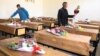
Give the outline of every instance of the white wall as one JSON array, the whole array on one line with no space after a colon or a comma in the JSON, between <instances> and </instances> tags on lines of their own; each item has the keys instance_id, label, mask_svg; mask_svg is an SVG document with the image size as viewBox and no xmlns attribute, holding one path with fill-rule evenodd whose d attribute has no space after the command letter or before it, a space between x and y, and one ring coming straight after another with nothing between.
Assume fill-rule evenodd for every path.
<instances>
[{"instance_id":1,"label":"white wall","mask_svg":"<svg viewBox=\"0 0 100 56\"><path fill-rule=\"evenodd\" d=\"M42 16L43 14L43 0L36 0L33 2L25 2L25 0L0 0L0 18L9 18L11 15L16 9L16 4L21 4L21 6L27 9L30 15L30 17L37 16ZM15 16L18 17L18 16L19 15Z\"/></svg>"},{"instance_id":2,"label":"white wall","mask_svg":"<svg viewBox=\"0 0 100 56\"><path fill-rule=\"evenodd\" d=\"M57 12L60 7L61 9L61 5L64 0L43 0L43 6L44 16L56 17L57 16ZM66 1L67 0L65 0L65 1Z\"/></svg>"},{"instance_id":3,"label":"white wall","mask_svg":"<svg viewBox=\"0 0 100 56\"><path fill-rule=\"evenodd\" d=\"M57 15L58 9L61 8L62 4L62 2L67 1L68 3L68 8L69 14L75 14L73 12L77 5L80 5L81 9L80 7L80 12L78 17L76 18L78 19L82 19L80 20L88 18L92 20L99 20L100 22L100 15L99 17L100 13L100 9L99 4L100 6L100 0L44 0L43 4L44 8L43 6L44 10L44 16L56 17Z\"/></svg>"},{"instance_id":4,"label":"white wall","mask_svg":"<svg viewBox=\"0 0 100 56\"><path fill-rule=\"evenodd\" d=\"M100 13L100 6L99 8L100 2L99 4L100 0L35 0L35 2L31 3L33 2L25 2L25 0L0 0L0 18L9 18L12 13L16 10L16 4L21 4L22 6L23 7L24 7L29 11L30 17L37 16L46 16L55 17L56 19L57 15L58 9L62 7L62 2L67 1L68 3L68 8L69 14L75 14L73 12L77 5L80 5L81 9L80 10L79 17L78 15L77 19L84 19L88 18L94 20L99 20L100 22L100 15L99 17Z\"/></svg>"}]
</instances>

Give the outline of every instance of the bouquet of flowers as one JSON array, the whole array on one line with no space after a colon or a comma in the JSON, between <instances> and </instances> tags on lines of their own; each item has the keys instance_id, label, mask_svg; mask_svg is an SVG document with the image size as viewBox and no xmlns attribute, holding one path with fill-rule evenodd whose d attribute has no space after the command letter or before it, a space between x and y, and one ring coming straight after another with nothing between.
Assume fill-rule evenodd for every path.
<instances>
[{"instance_id":1,"label":"bouquet of flowers","mask_svg":"<svg viewBox=\"0 0 100 56\"><path fill-rule=\"evenodd\" d=\"M88 19L85 19L84 22L86 23L90 23L92 21Z\"/></svg>"},{"instance_id":2,"label":"bouquet of flowers","mask_svg":"<svg viewBox=\"0 0 100 56\"><path fill-rule=\"evenodd\" d=\"M75 10L74 9L74 14L78 14L79 12L80 7L79 4Z\"/></svg>"},{"instance_id":3,"label":"bouquet of flowers","mask_svg":"<svg viewBox=\"0 0 100 56\"><path fill-rule=\"evenodd\" d=\"M18 27L22 25L18 23L19 22L14 21L6 25L12 26L16 26L14 27L18 26Z\"/></svg>"},{"instance_id":4,"label":"bouquet of flowers","mask_svg":"<svg viewBox=\"0 0 100 56\"><path fill-rule=\"evenodd\" d=\"M78 26L77 29L81 31L82 31L84 30L85 29L80 26Z\"/></svg>"},{"instance_id":5,"label":"bouquet of flowers","mask_svg":"<svg viewBox=\"0 0 100 56\"><path fill-rule=\"evenodd\" d=\"M51 33L58 36L65 36L69 33L68 32L64 30L59 28L60 27L58 27L51 29L47 29L47 32Z\"/></svg>"},{"instance_id":6,"label":"bouquet of flowers","mask_svg":"<svg viewBox=\"0 0 100 56\"><path fill-rule=\"evenodd\" d=\"M38 46L38 44L33 41L35 40L27 39L22 39L17 43L15 43L13 42L8 45L8 49L9 48L13 50L22 51L35 53L40 54L45 54L45 51Z\"/></svg>"}]
</instances>

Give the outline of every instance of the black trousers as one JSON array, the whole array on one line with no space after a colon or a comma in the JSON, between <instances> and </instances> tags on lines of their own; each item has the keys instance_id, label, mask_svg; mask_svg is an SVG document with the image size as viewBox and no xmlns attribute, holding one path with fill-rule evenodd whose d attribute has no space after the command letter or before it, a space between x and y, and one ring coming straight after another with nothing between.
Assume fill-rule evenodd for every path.
<instances>
[{"instance_id":1,"label":"black trousers","mask_svg":"<svg viewBox=\"0 0 100 56\"><path fill-rule=\"evenodd\" d=\"M58 25L60 26L64 26L68 25L68 19L58 19Z\"/></svg>"}]
</instances>

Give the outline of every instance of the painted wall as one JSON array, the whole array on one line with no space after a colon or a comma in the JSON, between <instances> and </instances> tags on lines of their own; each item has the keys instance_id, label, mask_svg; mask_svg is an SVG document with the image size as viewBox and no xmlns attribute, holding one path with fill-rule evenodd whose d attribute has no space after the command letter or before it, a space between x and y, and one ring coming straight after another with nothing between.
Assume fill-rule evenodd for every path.
<instances>
[{"instance_id":1,"label":"painted wall","mask_svg":"<svg viewBox=\"0 0 100 56\"><path fill-rule=\"evenodd\" d=\"M0 18L9 18L14 11L16 11L17 7L16 9L16 4L21 4L21 6L27 9L30 15L30 17L37 16L42 16L43 14L43 0L36 0L33 2L25 2L25 0L0 0ZM15 16L18 17L18 16L19 15Z\"/></svg>"},{"instance_id":2,"label":"painted wall","mask_svg":"<svg viewBox=\"0 0 100 56\"><path fill-rule=\"evenodd\" d=\"M75 14L73 12L77 5L80 5L81 9L80 7L80 12L78 16L77 15L77 19L82 20L87 18L93 20L99 20L100 22L100 15L99 17L100 13L100 6L99 8L100 2L99 4L100 0L44 0L43 4L44 8L43 6L44 10L44 16L56 17L54 18L56 18L59 7L60 9L62 5L62 2L67 1L68 3L68 8L69 14Z\"/></svg>"},{"instance_id":3,"label":"painted wall","mask_svg":"<svg viewBox=\"0 0 100 56\"><path fill-rule=\"evenodd\" d=\"M88 18L92 20L99 20L100 22L100 15L99 17L100 13L100 6L99 8L100 2L99 4L100 0L36 0L32 3L33 2L25 2L25 0L0 0L0 18L9 18L12 13L16 10L16 4L21 4L21 6L26 8L29 12L30 13L30 17L37 16L46 16L55 17L56 18L57 17L58 9L60 9L62 6L62 2L67 1L68 3L68 10L69 14L75 14L73 12L77 5L80 5L81 9L80 10L79 16L78 14L77 19L81 19L80 20ZM18 17L17 15L16 17Z\"/></svg>"}]
</instances>

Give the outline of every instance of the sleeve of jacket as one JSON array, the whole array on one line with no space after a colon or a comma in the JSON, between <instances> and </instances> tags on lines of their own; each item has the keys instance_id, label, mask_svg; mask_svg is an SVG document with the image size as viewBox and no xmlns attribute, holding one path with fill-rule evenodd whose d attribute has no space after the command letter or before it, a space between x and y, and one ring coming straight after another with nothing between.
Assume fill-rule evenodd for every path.
<instances>
[{"instance_id":1,"label":"sleeve of jacket","mask_svg":"<svg viewBox=\"0 0 100 56\"><path fill-rule=\"evenodd\" d=\"M18 13L18 10L15 11L17 12L15 12L10 16L13 17Z\"/></svg>"},{"instance_id":2,"label":"sleeve of jacket","mask_svg":"<svg viewBox=\"0 0 100 56\"><path fill-rule=\"evenodd\" d=\"M27 10L23 8L24 11L27 16L28 20L29 18L29 14Z\"/></svg>"},{"instance_id":3,"label":"sleeve of jacket","mask_svg":"<svg viewBox=\"0 0 100 56\"><path fill-rule=\"evenodd\" d=\"M75 16L73 15L68 15L69 18L73 18Z\"/></svg>"}]
</instances>

